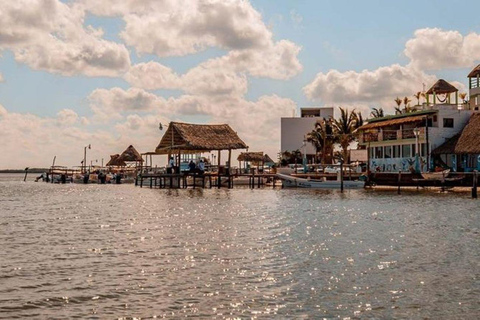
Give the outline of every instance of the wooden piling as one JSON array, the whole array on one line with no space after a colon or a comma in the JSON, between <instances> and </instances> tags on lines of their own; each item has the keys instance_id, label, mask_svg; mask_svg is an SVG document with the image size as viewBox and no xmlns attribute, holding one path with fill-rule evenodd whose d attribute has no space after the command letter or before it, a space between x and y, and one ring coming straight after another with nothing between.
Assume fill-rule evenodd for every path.
<instances>
[{"instance_id":1,"label":"wooden piling","mask_svg":"<svg viewBox=\"0 0 480 320\"><path fill-rule=\"evenodd\" d=\"M476 170L474 170L473 175L473 180L472 193L472 197L473 199L477 199L477 187L478 171Z\"/></svg>"},{"instance_id":2,"label":"wooden piling","mask_svg":"<svg viewBox=\"0 0 480 320\"><path fill-rule=\"evenodd\" d=\"M29 167L26 167L25 170L24 183L26 180L27 176Z\"/></svg>"},{"instance_id":3,"label":"wooden piling","mask_svg":"<svg viewBox=\"0 0 480 320\"><path fill-rule=\"evenodd\" d=\"M401 187L401 171L399 171L398 176L398 188L397 193L400 194L401 192L400 193Z\"/></svg>"}]
</instances>

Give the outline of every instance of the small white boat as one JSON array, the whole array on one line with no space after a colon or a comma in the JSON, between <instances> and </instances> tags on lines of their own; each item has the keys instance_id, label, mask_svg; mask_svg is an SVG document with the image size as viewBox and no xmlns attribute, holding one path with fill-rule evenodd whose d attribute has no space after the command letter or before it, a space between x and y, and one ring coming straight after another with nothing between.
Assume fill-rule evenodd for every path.
<instances>
[{"instance_id":1,"label":"small white boat","mask_svg":"<svg viewBox=\"0 0 480 320\"><path fill-rule=\"evenodd\" d=\"M445 180L450 172L450 169L448 169L438 172L427 172L421 173L422 177L426 180L434 180L441 181Z\"/></svg>"},{"instance_id":2,"label":"small white boat","mask_svg":"<svg viewBox=\"0 0 480 320\"><path fill-rule=\"evenodd\" d=\"M279 173L277 173L276 176L281 179L282 179L284 188L285 187L313 188L320 188L341 189L341 181L337 180L323 180L307 179ZM343 183L344 188L363 188L365 185L365 181L360 181L358 180L354 181L348 180L344 180Z\"/></svg>"}]
</instances>

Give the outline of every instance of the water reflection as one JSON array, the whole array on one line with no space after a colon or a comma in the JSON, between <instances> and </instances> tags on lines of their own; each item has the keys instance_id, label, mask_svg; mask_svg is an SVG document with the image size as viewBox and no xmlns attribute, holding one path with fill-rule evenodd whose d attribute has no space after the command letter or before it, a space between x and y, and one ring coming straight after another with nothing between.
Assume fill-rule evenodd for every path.
<instances>
[{"instance_id":1,"label":"water reflection","mask_svg":"<svg viewBox=\"0 0 480 320\"><path fill-rule=\"evenodd\" d=\"M471 318L479 312L479 236L478 203L459 194L419 192L407 193L349 190L343 194L330 190L214 189L154 190L126 185L115 186L34 184L0 179L0 247L0 318L152 318L156 317L293 319L304 318Z\"/></svg>"}]
</instances>

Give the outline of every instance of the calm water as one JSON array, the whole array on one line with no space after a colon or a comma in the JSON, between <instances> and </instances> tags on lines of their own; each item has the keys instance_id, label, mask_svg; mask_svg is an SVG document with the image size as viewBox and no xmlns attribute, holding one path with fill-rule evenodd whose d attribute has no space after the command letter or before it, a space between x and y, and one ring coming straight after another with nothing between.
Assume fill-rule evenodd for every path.
<instances>
[{"instance_id":1,"label":"calm water","mask_svg":"<svg viewBox=\"0 0 480 320\"><path fill-rule=\"evenodd\" d=\"M337 191L262 189L153 190L126 185L101 185L22 183L23 175L0 175L0 319L29 318L70 319L77 318L106 319L199 318L231 319L235 318L284 319L476 319L480 313L480 200L470 200L469 194L422 192L402 193L358 190L341 193Z\"/></svg>"}]
</instances>

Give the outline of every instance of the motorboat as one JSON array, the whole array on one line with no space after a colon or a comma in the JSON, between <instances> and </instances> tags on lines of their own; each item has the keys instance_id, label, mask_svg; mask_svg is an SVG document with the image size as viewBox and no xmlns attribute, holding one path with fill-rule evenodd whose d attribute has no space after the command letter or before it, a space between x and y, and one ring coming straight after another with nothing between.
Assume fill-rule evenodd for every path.
<instances>
[{"instance_id":1,"label":"motorboat","mask_svg":"<svg viewBox=\"0 0 480 320\"><path fill-rule=\"evenodd\" d=\"M342 181L338 180L318 180L314 179L302 178L290 175L278 173L276 175L277 178L281 179L284 187L312 188L324 188L337 189L341 188ZM343 180L343 188L363 188L365 185L365 181L355 180Z\"/></svg>"},{"instance_id":2,"label":"motorboat","mask_svg":"<svg viewBox=\"0 0 480 320\"><path fill-rule=\"evenodd\" d=\"M450 169L447 169L442 171L436 172L422 172L421 174L423 178L423 179L428 180L443 181L446 179L450 172Z\"/></svg>"}]
</instances>

